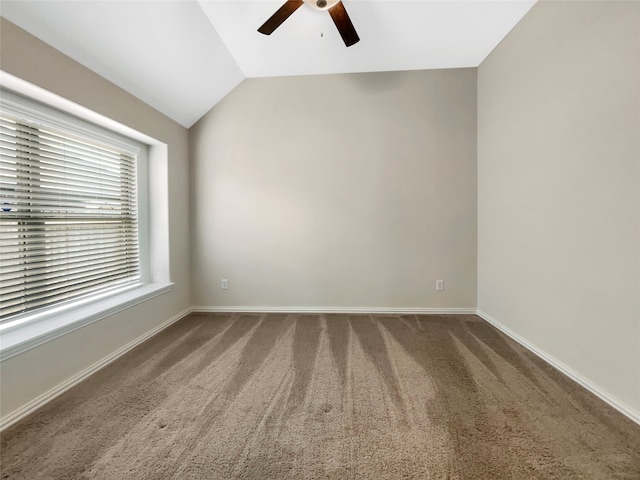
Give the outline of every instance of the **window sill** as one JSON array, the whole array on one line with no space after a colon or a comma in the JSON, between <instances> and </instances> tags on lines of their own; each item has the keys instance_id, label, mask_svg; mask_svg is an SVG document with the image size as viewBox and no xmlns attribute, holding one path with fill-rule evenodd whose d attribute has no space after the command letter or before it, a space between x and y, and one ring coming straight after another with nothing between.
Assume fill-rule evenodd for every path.
<instances>
[{"instance_id":1,"label":"window sill","mask_svg":"<svg viewBox=\"0 0 640 480\"><path fill-rule=\"evenodd\" d=\"M163 283L161 284L144 284L91 302L33 316L16 325L8 325L0 331L0 360L5 360L80 328L167 292L172 289L173 283Z\"/></svg>"}]
</instances>

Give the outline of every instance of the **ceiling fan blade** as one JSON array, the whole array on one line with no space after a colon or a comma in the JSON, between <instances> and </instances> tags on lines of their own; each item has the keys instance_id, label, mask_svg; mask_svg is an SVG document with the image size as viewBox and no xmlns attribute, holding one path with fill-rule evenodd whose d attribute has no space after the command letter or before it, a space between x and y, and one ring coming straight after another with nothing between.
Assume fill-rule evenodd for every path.
<instances>
[{"instance_id":1,"label":"ceiling fan blade","mask_svg":"<svg viewBox=\"0 0 640 480\"><path fill-rule=\"evenodd\" d=\"M270 35L276 29L294 12L305 3L301 0L287 0L257 31L266 35Z\"/></svg>"},{"instance_id":2,"label":"ceiling fan blade","mask_svg":"<svg viewBox=\"0 0 640 480\"><path fill-rule=\"evenodd\" d=\"M342 2L342 0L328 10L346 46L348 47L356 43L360 40L358 35L352 23Z\"/></svg>"}]
</instances>

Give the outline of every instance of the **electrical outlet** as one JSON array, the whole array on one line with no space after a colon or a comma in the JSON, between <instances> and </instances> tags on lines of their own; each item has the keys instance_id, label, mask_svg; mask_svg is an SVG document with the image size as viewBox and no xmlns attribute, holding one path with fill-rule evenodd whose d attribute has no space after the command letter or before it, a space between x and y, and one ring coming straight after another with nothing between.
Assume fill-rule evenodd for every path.
<instances>
[{"instance_id":1,"label":"electrical outlet","mask_svg":"<svg viewBox=\"0 0 640 480\"><path fill-rule=\"evenodd\" d=\"M436 291L443 291L444 289L444 280L436 280Z\"/></svg>"},{"instance_id":2,"label":"electrical outlet","mask_svg":"<svg viewBox=\"0 0 640 480\"><path fill-rule=\"evenodd\" d=\"M221 289L225 290L228 289L228 280L226 279L222 279L221 282Z\"/></svg>"}]
</instances>

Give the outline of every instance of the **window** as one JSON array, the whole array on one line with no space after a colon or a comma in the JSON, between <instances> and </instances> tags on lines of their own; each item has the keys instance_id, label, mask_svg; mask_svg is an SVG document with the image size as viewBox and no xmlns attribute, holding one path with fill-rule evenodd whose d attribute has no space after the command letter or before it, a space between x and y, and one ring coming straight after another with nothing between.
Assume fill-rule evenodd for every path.
<instances>
[{"instance_id":1,"label":"window","mask_svg":"<svg viewBox=\"0 0 640 480\"><path fill-rule=\"evenodd\" d=\"M140 150L93 140L48 125L46 121L35 122L23 114L15 115L4 109L0 114L0 198L2 202L0 214L0 284L1 320L118 286L135 283L140 280L136 162Z\"/></svg>"},{"instance_id":2,"label":"window","mask_svg":"<svg viewBox=\"0 0 640 480\"><path fill-rule=\"evenodd\" d=\"M56 337L170 290L168 248L167 145L3 72L0 80L19 94L0 88L0 353L7 358Z\"/></svg>"}]
</instances>

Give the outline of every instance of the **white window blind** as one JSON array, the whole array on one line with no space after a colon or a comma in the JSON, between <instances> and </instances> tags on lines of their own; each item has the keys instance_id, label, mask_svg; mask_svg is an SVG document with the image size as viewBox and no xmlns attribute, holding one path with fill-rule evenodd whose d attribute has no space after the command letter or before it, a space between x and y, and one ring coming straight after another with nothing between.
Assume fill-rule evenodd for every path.
<instances>
[{"instance_id":1,"label":"white window blind","mask_svg":"<svg viewBox=\"0 0 640 480\"><path fill-rule=\"evenodd\" d=\"M52 126L1 110L0 115L0 299L0 322L25 313L140 281L140 270L136 169L136 155L128 150Z\"/></svg>"}]
</instances>

